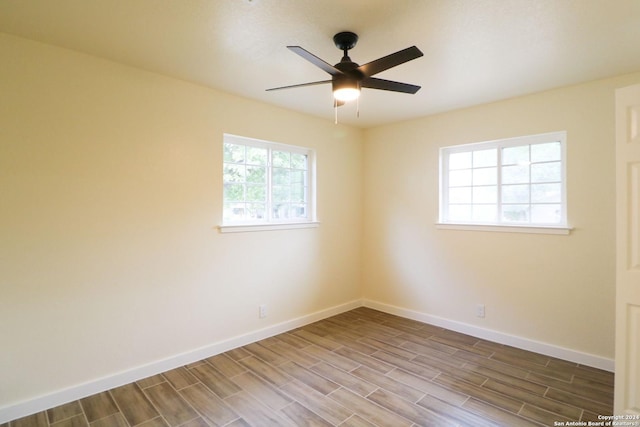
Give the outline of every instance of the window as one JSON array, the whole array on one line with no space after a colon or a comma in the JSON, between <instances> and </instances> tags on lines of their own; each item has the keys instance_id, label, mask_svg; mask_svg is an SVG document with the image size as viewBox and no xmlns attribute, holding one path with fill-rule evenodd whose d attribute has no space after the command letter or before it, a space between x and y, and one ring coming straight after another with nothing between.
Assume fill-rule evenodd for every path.
<instances>
[{"instance_id":1,"label":"window","mask_svg":"<svg viewBox=\"0 0 640 427\"><path fill-rule=\"evenodd\" d=\"M225 134L223 145L223 225L300 223L313 221L315 216L313 198L314 158L312 149L275 143Z\"/></svg>"},{"instance_id":2,"label":"window","mask_svg":"<svg viewBox=\"0 0 640 427\"><path fill-rule=\"evenodd\" d=\"M440 224L464 224L545 227L567 227L566 213L565 150L566 132L552 133L440 148Z\"/></svg>"}]
</instances>

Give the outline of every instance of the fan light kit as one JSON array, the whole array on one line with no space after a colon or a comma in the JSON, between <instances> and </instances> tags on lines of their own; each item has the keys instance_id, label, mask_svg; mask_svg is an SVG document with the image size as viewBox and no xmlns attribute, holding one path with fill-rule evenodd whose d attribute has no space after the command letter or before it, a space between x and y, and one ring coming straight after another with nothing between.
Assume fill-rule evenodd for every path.
<instances>
[{"instance_id":1,"label":"fan light kit","mask_svg":"<svg viewBox=\"0 0 640 427\"><path fill-rule=\"evenodd\" d=\"M325 80L268 89L269 91L311 86L320 84L331 83L332 87L337 121L337 108L347 102L358 99L362 88L367 88L414 94L419 90L421 86L376 78L372 76L386 70L422 56L424 55L417 47L413 46L378 59L363 65L359 65L351 60L347 52L357 44L358 37L355 33L346 31L336 34L333 38L335 45L344 52L341 61L333 66L299 46L286 46L292 51L326 72L332 76L331 80Z\"/></svg>"},{"instance_id":2,"label":"fan light kit","mask_svg":"<svg viewBox=\"0 0 640 427\"><path fill-rule=\"evenodd\" d=\"M360 89L357 84L334 85L334 90L333 94L335 100L345 102L351 101L357 99L360 95Z\"/></svg>"}]
</instances>

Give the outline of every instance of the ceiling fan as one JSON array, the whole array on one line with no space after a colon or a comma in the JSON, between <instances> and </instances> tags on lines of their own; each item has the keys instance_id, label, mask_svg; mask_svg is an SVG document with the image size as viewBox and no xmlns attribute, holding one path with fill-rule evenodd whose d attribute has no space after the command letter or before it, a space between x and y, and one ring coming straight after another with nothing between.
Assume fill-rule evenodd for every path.
<instances>
[{"instance_id":1,"label":"ceiling fan","mask_svg":"<svg viewBox=\"0 0 640 427\"><path fill-rule=\"evenodd\" d=\"M353 62L348 55L348 51L357 45L358 37L355 33L346 31L338 33L332 38L336 46L343 51L343 56L340 62L333 66L299 46L286 46L292 51L326 72L332 76L330 80L326 80L266 89L270 91L302 87L328 83L332 84L335 108L347 102L359 98L361 88L367 88L414 94L419 90L421 86L376 78L372 76L386 70L422 56L422 53L415 45L362 65Z\"/></svg>"}]
</instances>

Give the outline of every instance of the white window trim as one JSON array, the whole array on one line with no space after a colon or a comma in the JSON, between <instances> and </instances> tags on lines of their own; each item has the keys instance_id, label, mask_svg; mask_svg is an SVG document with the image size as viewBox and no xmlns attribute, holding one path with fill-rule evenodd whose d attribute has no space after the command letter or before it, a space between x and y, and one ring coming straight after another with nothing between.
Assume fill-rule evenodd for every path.
<instances>
[{"instance_id":1,"label":"white window trim","mask_svg":"<svg viewBox=\"0 0 640 427\"><path fill-rule=\"evenodd\" d=\"M439 222L435 224L436 229L449 230L481 231L490 232L501 232L518 233L541 234L569 235L573 229L573 228L561 226L539 226L517 225L486 225L480 224L446 223Z\"/></svg>"},{"instance_id":2,"label":"white window trim","mask_svg":"<svg viewBox=\"0 0 640 427\"><path fill-rule=\"evenodd\" d=\"M260 231L287 230L309 228L316 228L320 226L320 222L314 221L307 222L300 222L278 223L253 224L221 225L217 227L220 233L225 233L249 232Z\"/></svg>"},{"instance_id":3,"label":"white window trim","mask_svg":"<svg viewBox=\"0 0 640 427\"><path fill-rule=\"evenodd\" d=\"M439 166L439 220L435 224L437 229L480 231L506 232L545 234L558 234L569 235L572 229L568 224L566 180L566 167L567 163L566 150L566 130L554 132L475 143L444 147L440 147ZM489 149L549 142L551 140L561 141L562 171L562 198L561 205L563 210L562 217L565 222L560 224L544 224L532 223L528 224L500 223L486 223L455 221L445 221L447 205L444 194L448 181L444 175L448 169L447 157L444 153L466 152L478 148Z\"/></svg>"},{"instance_id":4,"label":"white window trim","mask_svg":"<svg viewBox=\"0 0 640 427\"><path fill-rule=\"evenodd\" d=\"M292 220L288 219L264 221L241 221L225 222L223 217L222 222L217 228L222 233L262 231L309 228L315 228L319 226L316 214L316 169L315 150L310 148L257 139L225 133L223 136L223 143L228 142L240 145L259 147L271 150L276 150L280 149L284 151L303 154L307 155L308 163L308 179L309 179L307 207L309 214L309 218ZM270 209L270 199L267 207ZM270 187L270 182L266 184Z\"/></svg>"}]
</instances>

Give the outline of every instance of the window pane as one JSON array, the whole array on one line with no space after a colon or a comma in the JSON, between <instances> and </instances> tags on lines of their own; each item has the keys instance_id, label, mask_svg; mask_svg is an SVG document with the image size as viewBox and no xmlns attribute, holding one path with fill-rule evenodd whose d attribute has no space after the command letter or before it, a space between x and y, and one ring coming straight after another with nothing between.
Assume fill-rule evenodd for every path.
<instances>
[{"instance_id":1,"label":"window pane","mask_svg":"<svg viewBox=\"0 0 640 427\"><path fill-rule=\"evenodd\" d=\"M523 165L529 163L529 145L522 145L524 146L508 147L502 149L502 165L518 164Z\"/></svg>"},{"instance_id":2,"label":"window pane","mask_svg":"<svg viewBox=\"0 0 640 427\"><path fill-rule=\"evenodd\" d=\"M481 186L479 187L473 187L473 203L497 203L497 186Z\"/></svg>"},{"instance_id":3,"label":"window pane","mask_svg":"<svg viewBox=\"0 0 640 427\"><path fill-rule=\"evenodd\" d=\"M272 153L272 162L274 167L282 167L289 168L290 166L290 154L289 152L279 151L275 151L275 149Z\"/></svg>"},{"instance_id":4,"label":"window pane","mask_svg":"<svg viewBox=\"0 0 640 427\"><path fill-rule=\"evenodd\" d=\"M245 217L256 220L265 218L265 209L266 205L263 203L248 203L245 209Z\"/></svg>"},{"instance_id":5,"label":"window pane","mask_svg":"<svg viewBox=\"0 0 640 427\"><path fill-rule=\"evenodd\" d=\"M240 220L244 219L245 205L244 203L225 203L223 210L223 219L228 220Z\"/></svg>"},{"instance_id":6,"label":"window pane","mask_svg":"<svg viewBox=\"0 0 640 427\"><path fill-rule=\"evenodd\" d=\"M301 219L307 218L306 209L306 204L299 203L297 204L291 204L290 207L289 216L290 218Z\"/></svg>"},{"instance_id":7,"label":"window pane","mask_svg":"<svg viewBox=\"0 0 640 427\"><path fill-rule=\"evenodd\" d=\"M561 184L557 183L558 184L531 184L531 199L532 203L561 203Z\"/></svg>"},{"instance_id":8,"label":"window pane","mask_svg":"<svg viewBox=\"0 0 640 427\"><path fill-rule=\"evenodd\" d=\"M525 183L529 182L529 165L517 165L515 166L506 166L502 168L502 181L504 184Z\"/></svg>"},{"instance_id":9,"label":"window pane","mask_svg":"<svg viewBox=\"0 0 640 427\"><path fill-rule=\"evenodd\" d=\"M303 185L295 185L291 187L291 191L290 196L291 196L291 200L295 202L306 202L306 187Z\"/></svg>"},{"instance_id":10,"label":"window pane","mask_svg":"<svg viewBox=\"0 0 640 427\"><path fill-rule=\"evenodd\" d=\"M272 173L272 177L274 185L288 185L290 182L290 171L287 169L277 168L273 168Z\"/></svg>"},{"instance_id":11,"label":"window pane","mask_svg":"<svg viewBox=\"0 0 640 427\"><path fill-rule=\"evenodd\" d=\"M502 205L502 219L504 222L515 223L521 223L529 221L529 205Z\"/></svg>"},{"instance_id":12,"label":"window pane","mask_svg":"<svg viewBox=\"0 0 640 427\"><path fill-rule=\"evenodd\" d=\"M236 164L224 164L224 173L223 178L224 182L245 182L245 166Z\"/></svg>"},{"instance_id":13,"label":"window pane","mask_svg":"<svg viewBox=\"0 0 640 427\"><path fill-rule=\"evenodd\" d=\"M533 223L546 224L557 224L561 222L561 204L545 204L543 205L532 205L531 214L531 220Z\"/></svg>"},{"instance_id":14,"label":"window pane","mask_svg":"<svg viewBox=\"0 0 640 427\"><path fill-rule=\"evenodd\" d=\"M529 203L529 185L527 184L525 185L506 185L502 186L502 203Z\"/></svg>"},{"instance_id":15,"label":"window pane","mask_svg":"<svg viewBox=\"0 0 640 427\"><path fill-rule=\"evenodd\" d=\"M245 147L242 145L233 144L229 143L224 143L224 162L240 163L244 163L245 153Z\"/></svg>"},{"instance_id":16,"label":"window pane","mask_svg":"<svg viewBox=\"0 0 640 427\"><path fill-rule=\"evenodd\" d=\"M464 170L457 170L449 172L449 187L470 186L472 183L472 172L469 168Z\"/></svg>"},{"instance_id":17,"label":"window pane","mask_svg":"<svg viewBox=\"0 0 640 427\"><path fill-rule=\"evenodd\" d=\"M557 161L561 160L561 146L560 142L550 142L552 143L535 144L531 146L531 161L534 162Z\"/></svg>"},{"instance_id":18,"label":"window pane","mask_svg":"<svg viewBox=\"0 0 640 427\"><path fill-rule=\"evenodd\" d=\"M247 163L257 165L266 165L267 161L267 149L263 148L253 147L247 147Z\"/></svg>"},{"instance_id":19,"label":"window pane","mask_svg":"<svg viewBox=\"0 0 640 427\"><path fill-rule=\"evenodd\" d=\"M472 152L462 152L460 153L454 153L450 154L449 159L449 170L460 169L466 169L471 168L472 164Z\"/></svg>"},{"instance_id":20,"label":"window pane","mask_svg":"<svg viewBox=\"0 0 640 427\"><path fill-rule=\"evenodd\" d=\"M272 198L274 202L288 202L290 199L290 187L288 186L274 186L272 189Z\"/></svg>"},{"instance_id":21,"label":"window pane","mask_svg":"<svg viewBox=\"0 0 640 427\"><path fill-rule=\"evenodd\" d=\"M246 171L246 182L251 183L266 183L266 168L257 166L247 166Z\"/></svg>"},{"instance_id":22,"label":"window pane","mask_svg":"<svg viewBox=\"0 0 640 427\"><path fill-rule=\"evenodd\" d=\"M490 185L497 184L497 168L493 167L488 168L473 169L473 186L480 185Z\"/></svg>"},{"instance_id":23,"label":"window pane","mask_svg":"<svg viewBox=\"0 0 640 427\"><path fill-rule=\"evenodd\" d=\"M497 217L497 205L473 205L473 220L480 222L495 222Z\"/></svg>"},{"instance_id":24,"label":"window pane","mask_svg":"<svg viewBox=\"0 0 640 427\"><path fill-rule=\"evenodd\" d=\"M224 202L244 201L244 184L224 184Z\"/></svg>"},{"instance_id":25,"label":"window pane","mask_svg":"<svg viewBox=\"0 0 640 427\"><path fill-rule=\"evenodd\" d=\"M290 171L290 182L293 184L304 184L306 179L306 173L307 172L303 171L293 170L295 171Z\"/></svg>"},{"instance_id":26,"label":"window pane","mask_svg":"<svg viewBox=\"0 0 640 427\"><path fill-rule=\"evenodd\" d=\"M531 164L531 182L561 182L561 166L560 162L550 162L552 163Z\"/></svg>"},{"instance_id":27,"label":"window pane","mask_svg":"<svg viewBox=\"0 0 640 427\"><path fill-rule=\"evenodd\" d=\"M467 205L450 205L448 208L448 216L449 220L460 221L468 221L472 218L471 211L471 204Z\"/></svg>"},{"instance_id":28,"label":"window pane","mask_svg":"<svg viewBox=\"0 0 640 427\"><path fill-rule=\"evenodd\" d=\"M472 199L471 197L472 195L471 187L461 187L457 188L453 188L449 189L449 203L452 204L471 203Z\"/></svg>"},{"instance_id":29,"label":"window pane","mask_svg":"<svg viewBox=\"0 0 640 427\"><path fill-rule=\"evenodd\" d=\"M484 167L497 166L497 149L493 148L495 149L479 150L473 152L473 168Z\"/></svg>"},{"instance_id":30,"label":"window pane","mask_svg":"<svg viewBox=\"0 0 640 427\"><path fill-rule=\"evenodd\" d=\"M273 210L272 214L274 219L285 219L289 218L289 212L290 204L288 203L275 203L273 206Z\"/></svg>"},{"instance_id":31,"label":"window pane","mask_svg":"<svg viewBox=\"0 0 640 427\"><path fill-rule=\"evenodd\" d=\"M307 169L307 156L302 154L291 153L291 168L305 170Z\"/></svg>"},{"instance_id":32,"label":"window pane","mask_svg":"<svg viewBox=\"0 0 640 427\"><path fill-rule=\"evenodd\" d=\"M246 201L253 202L266 202L266 187L262 186L248 185L246 189Z\"/></svg>"}]
</instances>

